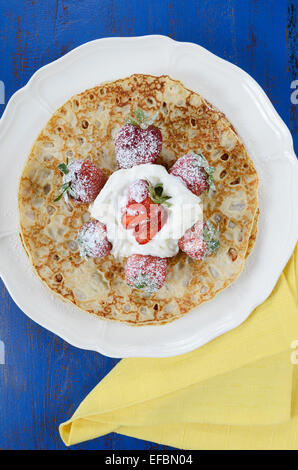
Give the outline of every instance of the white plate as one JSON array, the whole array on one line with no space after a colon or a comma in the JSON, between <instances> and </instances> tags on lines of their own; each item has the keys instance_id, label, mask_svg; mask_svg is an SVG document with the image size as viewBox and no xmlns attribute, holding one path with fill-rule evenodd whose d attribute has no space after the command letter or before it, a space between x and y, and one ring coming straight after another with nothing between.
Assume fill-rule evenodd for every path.
<instances>
[{"instance_id":1,"label":"white plate","mask_svg":"<svg viewBox=\"0 0 298 470\"><path fill-rule=\"evenodd\" d=\"M0 122L0 265L1 275L11 295L20 308L32 319L77 347L93 350L112 357L125 357L138 356L161 357L182 354L198 347L240 324L247 318L254 308L266 299L272 290L294 247L298 231L297 209L298 193L297 181L298 165L293 151L291 135L262 90L250 76L234 65L221 59L196 44L176 42L164 36L147 36L132 38L110 38L93 41L83 45L35 73L27 85L12 97ZM156 75L167 74L182 81L189 88L198 92L225 113L237 130L254 162L260 177L260 210L259 233L253 253L248 260L244 271L232 286L221 293L209 303L204 304L188 315L168 325L137 328L98 319L58 299L47 290L33 272L20 243L18 233L17 188L19 178L33 142L54 111L74 94L105 81L125 77L134 73L144 73Z\"/></svg>"}]
</instances>

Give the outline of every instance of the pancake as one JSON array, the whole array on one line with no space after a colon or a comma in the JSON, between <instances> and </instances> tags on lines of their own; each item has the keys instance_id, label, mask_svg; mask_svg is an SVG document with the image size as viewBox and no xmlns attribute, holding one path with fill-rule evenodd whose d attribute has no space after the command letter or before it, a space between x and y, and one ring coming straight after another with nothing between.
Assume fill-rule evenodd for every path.
<instances>
[{"instance_id":1,"label":"pancake","mask_svg":"<svg viewBox=\"0 0 298 470\"><path fill-rule=\"evenodd\" d=\"M250 236L246 253L245 257L247 258L251 253L253 249L254 245L256 241L258 231L258 227L259 209L257 209L254 219L254 220Z\"/></svg>"},{"instance_id":2,"label":"pancake","mask_svg":"<svg viewBox=\"0 0 298 470\"><path fill-rule=\"evenodd\" d=\"M175 320L213 297L232 283L242 271L246 256L251 252L257 233L258 175L244 146L232 125L222 113L196 93L186 88L182 83L167 76L156 77L138 74L89 89L73 97L55 112L36 140L27 161L20 180L18 197L21 235L25 249L38 276L55 294L85 311L106 319L119 321L134 325L162 324ZM88 158L102 169L107 176L117 169L114 144L115 138L128 113L132 113L135 108L141 108L150 116L157 116L154 124L161 129L163 140L161 156L157 162L169 169L180 156L189 152L202 153L214 169L215 192L204 193L202 199L205 219L210 219L219 229L220 247L216 253L200 261L195 261L181 252L169 260L167 282L159 291L150 295L140 290L132 289L125 283L124 274L125 259L117 260L112 255L99 259L81 259L76 241L77 233L80 226L89 219L88 204L78 204L70 199L67 204L63 199L53 202L59 191L62 179L57 165L71 158L77 159Z\"/></svg>"}]
</instances>

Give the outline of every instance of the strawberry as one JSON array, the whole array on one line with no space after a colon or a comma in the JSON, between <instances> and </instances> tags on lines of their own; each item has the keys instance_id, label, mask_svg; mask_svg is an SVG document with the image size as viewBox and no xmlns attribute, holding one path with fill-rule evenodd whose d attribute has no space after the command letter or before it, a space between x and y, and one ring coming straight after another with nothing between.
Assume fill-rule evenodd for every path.
<instances>
[{"instance_id":1,"label":"strawberry","mask_svg":"<svg viewBox=\"0 0 298 470\"><path fill-rule=\"evenodd\" d=\"M89 221L82 226L79 231L77 239L81 256L83 258L89 257L93 258L97 258L106 256L111 251L112 247L111 243L108 241L107 237L106 226L97 220L93 219L94 220Z\"/></svg>"},{"instance_id":2,"label":"strawberry","mask_svg":"<svg viewBox=\"0 0 298 470\"><path fill-rule=\"evenodd\" d=\"M63 173L63 182L60 195L55 200L55 202L62 198L63 193L66 197L69 195L78 202L83 203L89 203L95 200L97 196L106 182L106 178L101 170L93 164L90 160L86 159L87 160L74 160L68 163L68 159L65 164L63 163L58 165L59 170Z\"/></svg>"},{"instance_id":3,"label":"strawberry","mask_svg":"<svg viewBox=\"0 0 298 470\"><path fill-rule=\"evenodd\" d=\"M161 204L153 203L151 199L147 198L143 203L146 208L146 216L142 218L139 222L139 224L135 226L134 230L134 234L136 241L140 244L145 244L149 242L161 229L167 221L167 213L165 208Z\"/></svg>"},{"instance_id":4,"label":"strawberry","mask_svg":"<svg viewBox=\"0 0 298 470\"><path fill-rule=\"evenodd\" d=\"M115 142L116 158L119 168L130 168L137 165L155 162L160 154L162 146L162 138L161 131L156 127L152 125L144 111L139 109L134 112L134 117L129 116L127 119L127 123L122 126L116 138Z\"/></svg>"},{"instance_id":5,"label":"strawberry","mask_svg":"<svg viewBox=\"0 0 298 470\"><path fill-rule=\"evenodd\" d=\"M183 237L178 241L179 248L183 251L190 257L197 260L201 260L213 253L216 253L219 247L219 241L217 238L217 234L218 230L215 229L211 222L207 221L206 223L199 221L186 231Z\"/></svg>"},{"instance_id":6,"label":"strawberry","mask_svg":"<svg viewBox=\"0 0 298 470\"><path fill-rule=\"evenodd\" d=\"M139 244L146 244L159 232L167 220L167 212L162 204L170 204L166 201L171 197L163 195L163 184L158 184L154 187L149 183L143 180L138 180L131 185L128 191L128 195L129 199L122 216L121 221L122 224L125 229L132 229L134 237ZM137 202L133 197L141 201L142 202ZM145 191L138 191L142 187ZM138 190L135 189L139 185Z\"/></svg>"},{"instance_id":7,"label":"strawberry","mask_svg":"<svg viewBox=\"0 0 298 470\"><path fill-rule=\"evenodd\" d=\"M133 202L140 203L145 200L149 193L149 185L148 181L140 179L134 182L129 186L128 193L128 197L130 202L135 201Z\"/></svg>"},{"instance_id":8,"label":"strawberry","mask_svg":"<svg viewBox=\"0 0 298 470\"><path fill-rule=\"evenodd\" d=\"M161 288L164 284L166 279L168 263L168 258L162 258L149 255L144 256L139 254L135 254L128 257L125 269L125 278L127 283L131 286L138 289L144 289L147 293L152 293Z\"/></svg>"},{"instance_id":9,"label":"strawberry","mask_svg":"<svg viewBox=\"0 0 298 470\"><path fill-rule=\"evenodd\" d=\"M197 154L191 153L183 156L179 158L169 171L172 174L181 178L187 186L189 190L198 196L204 192L208 189L216 190L213 181L213 176L214 168L210 167L206 159L202 154Z\"/></svg>"}]
</instances>

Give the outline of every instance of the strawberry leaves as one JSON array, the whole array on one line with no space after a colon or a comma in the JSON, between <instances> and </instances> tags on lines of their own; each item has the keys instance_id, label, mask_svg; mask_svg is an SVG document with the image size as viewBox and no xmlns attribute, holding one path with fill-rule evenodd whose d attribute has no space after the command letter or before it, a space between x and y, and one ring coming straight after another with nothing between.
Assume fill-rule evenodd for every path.
<instances>
[{"instance_id":1,"label":"strawberry leaves","mask_svg":"<svg viewBox=\"0 0 298 470\"><path fill-rule=\"evenodd\" d=\"M54 199L54 202L58 202L67 191L69 191L70 187L70 182L62 184L60 189L61 191L61 192L58 197Z\"/></svg>"},{"instance_id":2,"label":"strawberry leaves","mask_svg":"<svg viewBox=\"0 0 298 470\"><path fill-rule=\"evenodd\" d=\"M133 286L137 289L142 289L146 287L146 284L144 283L142 284L136 284Z\"/></svg>"},{"instance_id":3,"label":"strawberry leaves","mask_svg":"<svg viewBox=\"0 0 298 470\"><path fill-rule=\"evenodd\" d=\"M171 206L171 203L167 202L171 197L172 196L164 195L163 192L163 184L159 183L154 186L150 183L149 184L149 191L150 199L155 203L159 204L163 204L169 207Z\"/></svg>"},{"instance_id":4,"label":"strawberry leaves","mask_svg":"<svg viewBox=\"0 0 298 470\"><path fill-rule=\"evenodd\" d=\"M63 195L67 196L67 194L65 194L69 191L70 187L70 182L66 182L60 186L62 187L60 188L61 192L58 196L58 197L54 199L54 202L58 202L62 197ZM68 166L69 160L67 157L66 162L67 163L62 163L58 165L58 168L64 176L68 174Z\"/></svg>"},{"instance_id":5,"label":"strawberry leaves","mask_svg":"<svg viewBox=\"0 0 298 470\"><path fill-rule=\"evenodd\" d=\"M215 191L216 189L214 183L214 175L213 177L214 172L214 168L210 166L208 162L202 153L197 154L193 153L193 155L196 159L192 165L200 167L204 169L208 177L207 182L209 186L209 190Z\"/></svg>"},{"instance_id":6,"label":"strawberry leaves","mask_svg":"<svg viewBox=\"0 0 298 470\"><path fill-rule=\"evenodd\" d=\"M133 110L133 117L130 113L125 119L125 122L133 125L141 127L142 129L146 129L148 127L153 124L153 123L156 119L158 115L158 113L157 113L150 119L146 112L139 108L137 108Z\"/></svg>"},{"instance_id":7,"label":"strawberry leaves","mask_svg":"<svg viewBox=\"0 0 298 470\"><path fill-rule=\"evenodd\" d=\"M150 279L150 276L143 274L144 275L140 274L133 281L133 287L137 289L143 289L149 294L151 294L155 292L158 288L155 283L154 280Z\"/></svg>"},{"instance_id":8,"label":"strawberry leaves","mask_svg":"<svg viewBox=\"0 0 298 470\"><path fill-rule=\"evenodd\" d=\"M64 174L67 174L68 173L67 164L63 163L61 164L59 164L58 167L60 171Z\"/></svg>"},{"instance_id":9,"label":"strawberry leaves","mask_svg":"<svg viewBox=\"0 0 298 470\"><path fill-rule=\"evenodd\" d=\"M134 125L139 126L145 122L146 120L147 122L148 117L144 111L142 109L138 108L136 109L134 109L133 113L134 117L129 114L124 121Z\"/></svg>"},{"instance_id":10,"label":"strawberry leaves","mask_svg":"<svg viewBox=\"0 0 298 470\"><path fill-rule=\"evenodd\" d=\"M216 229L210 221L208 221L204 224L203 233L203 239L206 243L207 245L207 249L204 255L204 257L209 255L212 253L216 253L218 249L220 244L218 238L217 239L219 228Z\"/></svg>"}]
</instances>

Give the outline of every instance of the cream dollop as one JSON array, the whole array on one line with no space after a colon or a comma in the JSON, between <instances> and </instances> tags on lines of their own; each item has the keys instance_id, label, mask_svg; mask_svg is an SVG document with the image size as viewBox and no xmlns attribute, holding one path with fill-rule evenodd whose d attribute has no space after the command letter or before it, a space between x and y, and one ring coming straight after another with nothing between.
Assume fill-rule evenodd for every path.
<instances>
[{"instance_id":1,"label":"cream dollop","mask_svg":"<svg viewBox=\"0 0 298 470\"><path fill-rule=\"evenodd\" d=\"M173 257L179 252L178 241L191 226L196 222L203 219L202 203L200 198L189 191L181 179L168 173L162 165L144 164L127 169L121 169L113 173L89 209L91 216L105 224L107 229L107 237L113 247L111 253L117 258L127 257L133 254L139 254L163 257ZM164 194L172 197L168 200L170 207L165 206L168 214L167 221L160 231L146 244L140 245L135 239L131 230L125 229L121 223L122 212L128 201L128 186L139 179L148 180L153 186L162 182Z\"/></svg>"}]
</instances>

